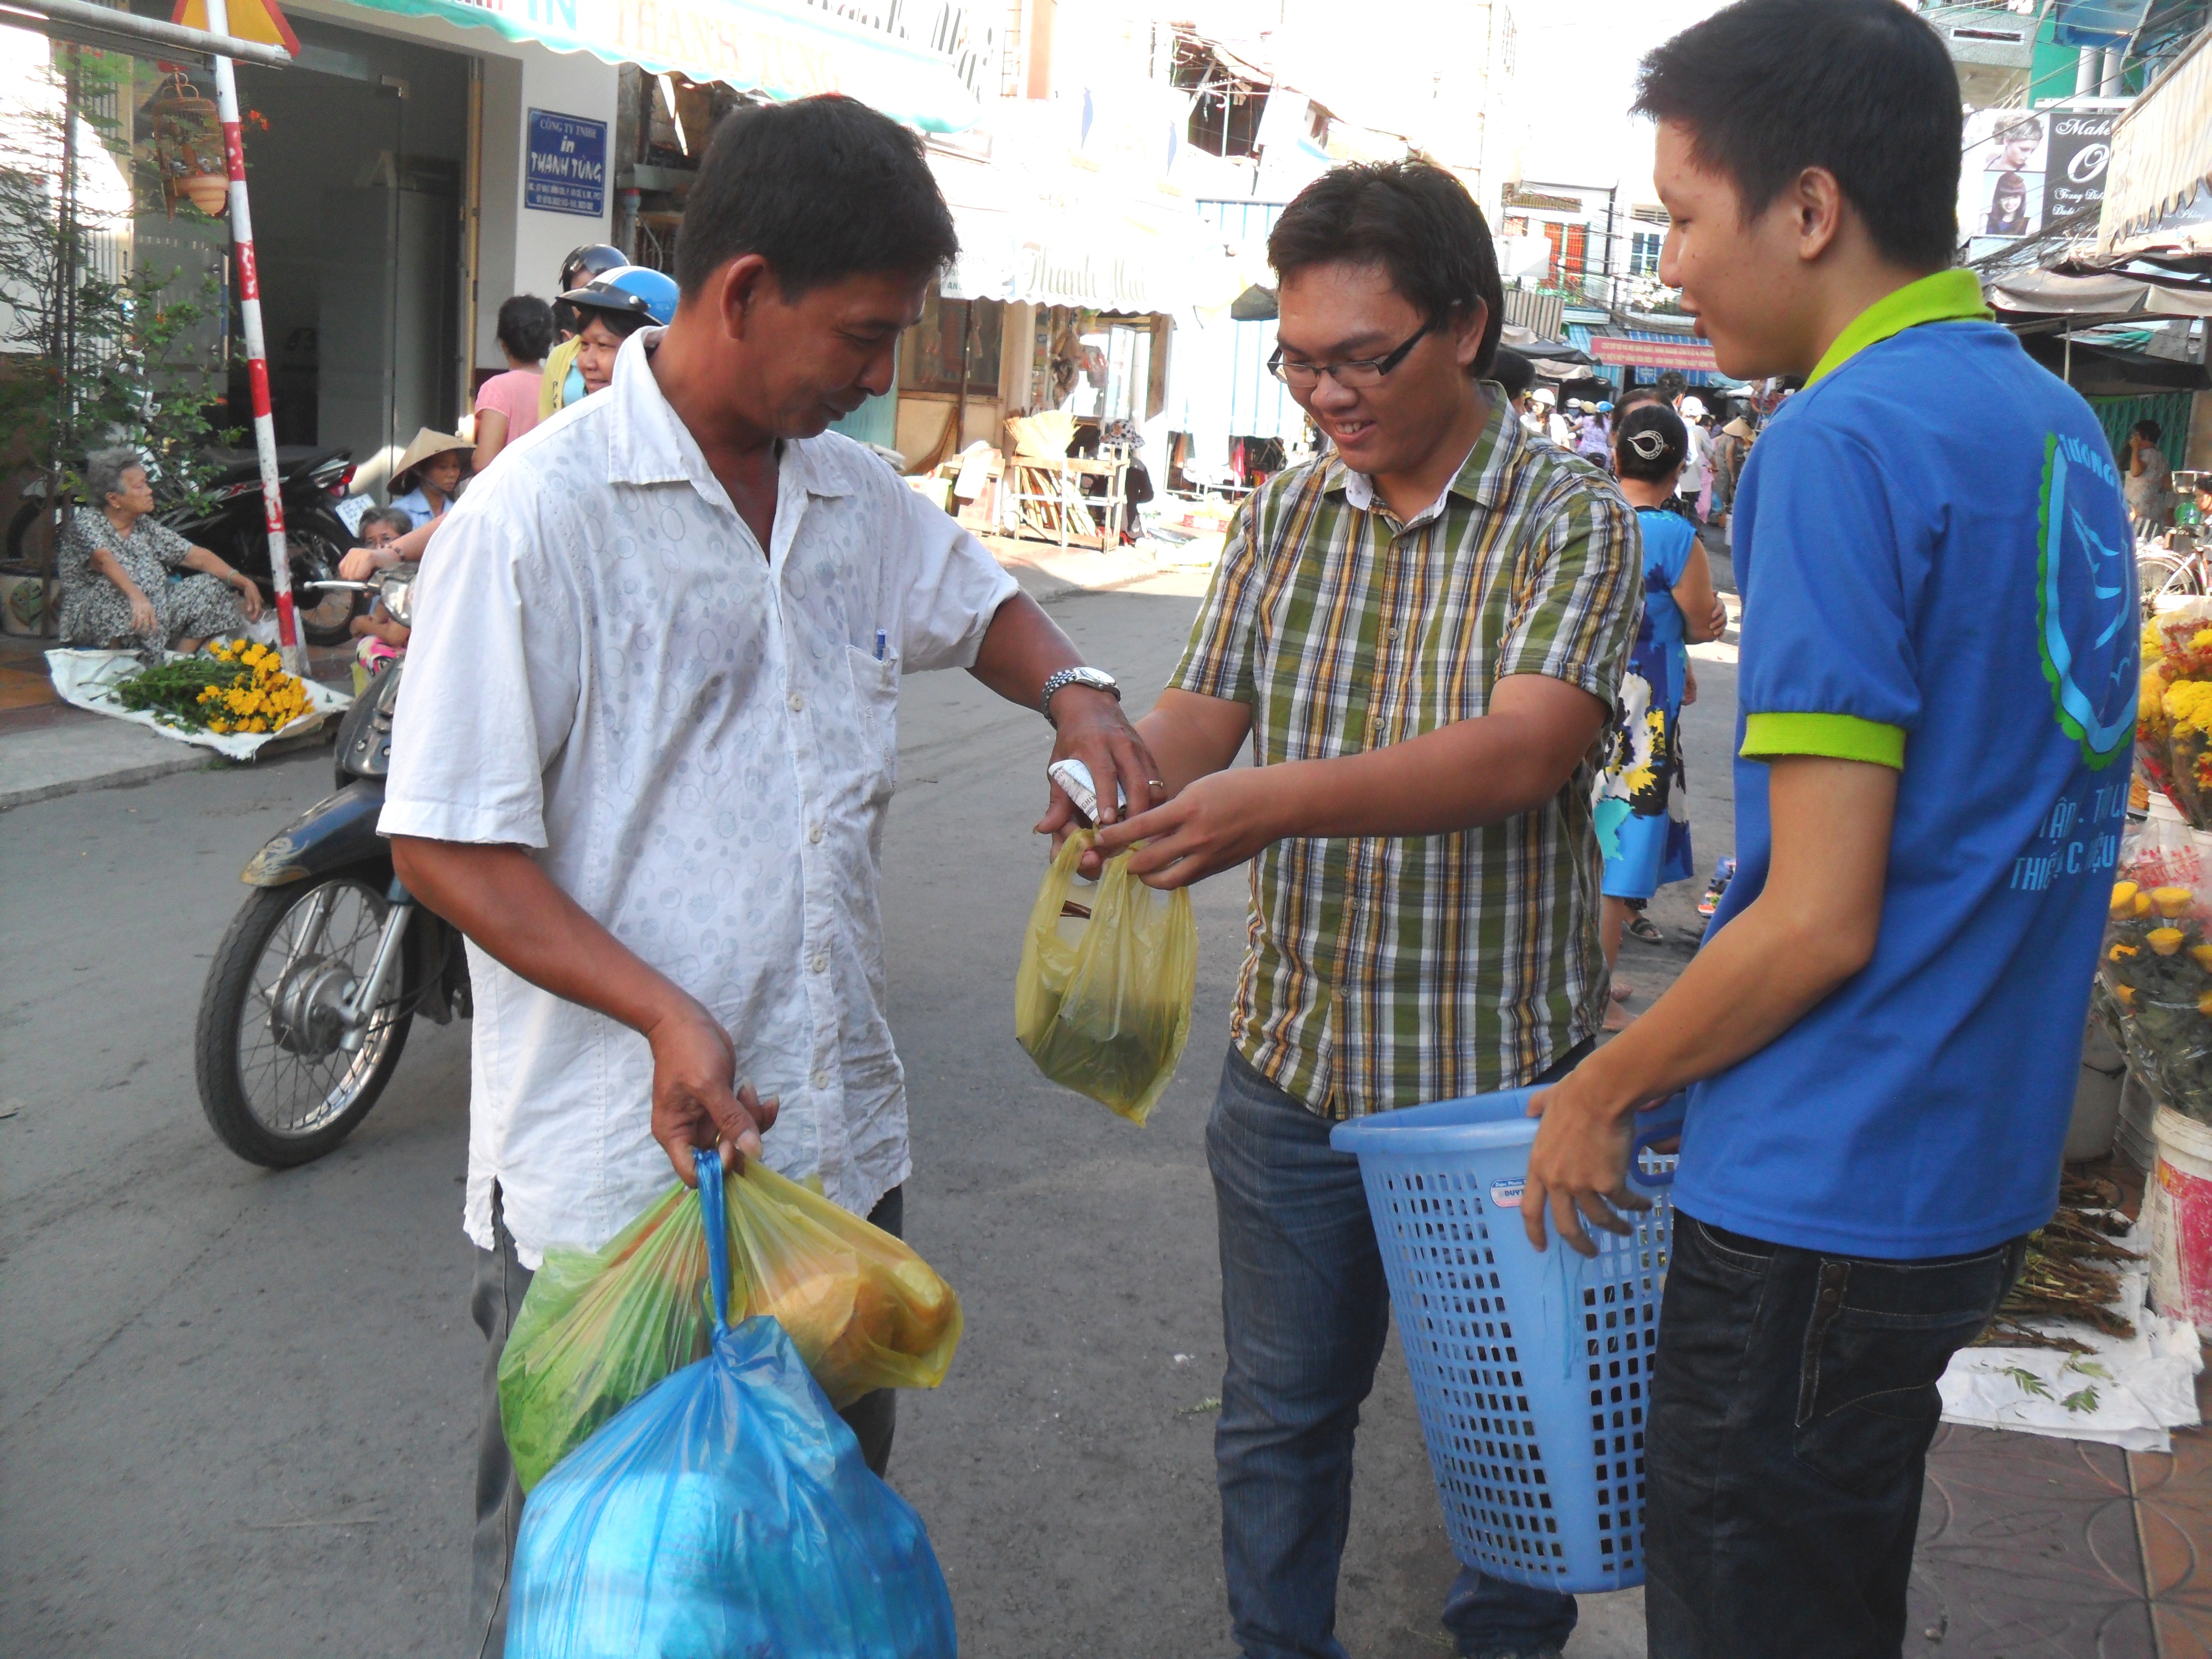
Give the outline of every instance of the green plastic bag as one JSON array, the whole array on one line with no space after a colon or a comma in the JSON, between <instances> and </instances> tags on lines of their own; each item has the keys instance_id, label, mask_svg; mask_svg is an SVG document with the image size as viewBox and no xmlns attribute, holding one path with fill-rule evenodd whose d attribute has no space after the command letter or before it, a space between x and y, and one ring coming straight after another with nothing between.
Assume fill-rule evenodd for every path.
<instances>
[{"instance_id":1,"label":"green plastic bag","mask_svg":"<svg viewBox=\"0 0 2212 1659\"><path fill-rule=\"evenodd\" d=\"M549 1250L516 1317L499 1366L501 1417L513 1464L526 1492L604 1423L665 1377L708 1355L714 1331L704 1226L690 1188L677 1183L599 1252ZM909 1246L754 1160L724 1185L733 1279L732 1319L775 1316L830 1399L840 1409L878 1387L936 1387L949 1368L963 1323L957 1294Z\"/></svg>"},{"instance_id":2,"label":"green plastic bag","mask_svg":"<svg viewBox=\"0 0 2212 1659\"><path fill-rule=\"evenodd\" d=\"M1088 830L1070 835L1053 862L1030 915L1016 985L1017 1038L1043 1074L1142 1125L1175 1072L1188 1037L1197 957L1196 929L1187 890L1162 893L1147 887L1128 870L1127 854L1106 860L1095 889L1079 899L1078 861L1096 839Z\"/></svg>"}]
</instances>

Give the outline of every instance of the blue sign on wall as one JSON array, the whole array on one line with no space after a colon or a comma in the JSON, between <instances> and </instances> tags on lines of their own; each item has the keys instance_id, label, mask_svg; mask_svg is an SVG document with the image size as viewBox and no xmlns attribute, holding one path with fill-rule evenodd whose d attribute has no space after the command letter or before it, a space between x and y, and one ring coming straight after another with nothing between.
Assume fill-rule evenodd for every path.
<instances>
[{"instance_id":1,"label":"blue sign on wall","mask_svg":"<svg viewBox=\"0 0 2212 1659\"><path fill-rule=\"evenodd\" d=\"M525 190L525 208L599 218L605 216L606 198L607 125L602 122L532 108L528 112Z\"/></svg>"}]
</instances>

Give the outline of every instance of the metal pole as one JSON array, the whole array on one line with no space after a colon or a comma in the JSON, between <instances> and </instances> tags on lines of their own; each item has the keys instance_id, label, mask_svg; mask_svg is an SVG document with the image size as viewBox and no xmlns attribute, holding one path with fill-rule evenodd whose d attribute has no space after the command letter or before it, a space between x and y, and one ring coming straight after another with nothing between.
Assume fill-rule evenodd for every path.
<instances>
[{"instance_id":1,"label":"metal pole","mask_svg":"<svg viewBox=\"0 0 2212 1659\"><path fill-rule=\"evenodd\" d=\"M218 54L213 59L219 118L222 129L229 185L229 210L237 267L242 328L246 349L252 410L260 471L281 653L286 670L297 677L304 673L289 564L255 254L244 164L240 112L232 59ZM227 0L205 0L210 34L228 35Z\"/></svg>"}]
</instances>

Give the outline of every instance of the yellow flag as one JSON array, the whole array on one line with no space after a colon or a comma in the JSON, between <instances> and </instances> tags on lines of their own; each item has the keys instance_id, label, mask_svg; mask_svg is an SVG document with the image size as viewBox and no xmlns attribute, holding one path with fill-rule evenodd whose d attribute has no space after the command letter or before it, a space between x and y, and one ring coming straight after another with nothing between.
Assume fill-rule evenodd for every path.
<instances>
[{"instance_id":1,"label":"yellow flag","mask_svg":"<svg viewBox=\"0 0 2212 1659\"><path fill-rule=\"evenodd\" d=\"M300 42L275 0L228 0L228 34L234 38L270 46L281 46L296 57L301 51ZM182 26L205 31L210 27L205 0L178 0L170 21Z\"/></svg>"}]
</instances>

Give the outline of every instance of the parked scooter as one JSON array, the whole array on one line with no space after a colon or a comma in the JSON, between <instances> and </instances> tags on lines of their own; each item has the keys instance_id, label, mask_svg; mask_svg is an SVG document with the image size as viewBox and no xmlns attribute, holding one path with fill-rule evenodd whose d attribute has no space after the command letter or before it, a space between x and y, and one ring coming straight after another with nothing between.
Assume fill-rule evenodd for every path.
<instances>
[{"instance_id":1,"label":"parked scooter","mask_svg":"<svg viewBox=\"0 0 2212 1659\"><path fill-rule=\"evenodd\" d=\"M355 474L349 450L279 446L277 455L288 554L297 619L307 642L324 647L347 640L356 608L356 592L335 584L343 556L358 542L336 511ZM273 599L267 531L258 454L252 450L216 450L206 456L222 467L211 484L216 507L206 517L163 516L163 523L255 580L266 599Z\"/></svg>"},{"instance_id":2,"label":"parked scooter","mask_svg":"<svg viewBox=\"0 0 2212 1659\"><path fill-rule=\"evenodd\" d=\"M253 890L218 947L204 993L194 1049L201 1105L218 1137L241 1158L270 1167L292 1167L321 1157L340 1144L370 1112L396 1068L414 1017L420 1013L442 1024L473 1012L462 936L441 918L418 905L395 876L387 844L376 832L389 766L393 714L404 658L391 661L356 699L337 735L336 792L310 808L258 852L240 878ZM393 572L372 583L325 583L348 594L374 589L394 619L410 620L412 572Z\"/></svg>"}]
</instances>

